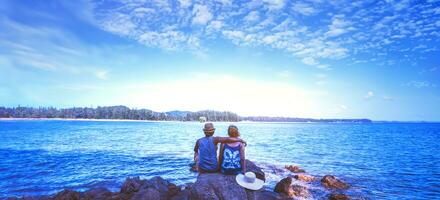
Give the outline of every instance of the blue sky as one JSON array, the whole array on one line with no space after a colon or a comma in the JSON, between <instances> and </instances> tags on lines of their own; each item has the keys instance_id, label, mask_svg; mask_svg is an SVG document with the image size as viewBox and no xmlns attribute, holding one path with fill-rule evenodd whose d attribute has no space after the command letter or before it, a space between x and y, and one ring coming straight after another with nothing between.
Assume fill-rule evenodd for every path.
<instances>
[{"instance_id":1,"label":"blue sky","mask_svg":"<svg viewBox=\"0 0 440 200\"><path fill-rule=\"evenodd\" d=\"M232 111L242 115L257 115L326 118L369 118L377 120L440 120L440 2L435 0L421 1L338 1L310 0L298 1L276 0L249 1L227 0L206 1L186 0L175 1L157 0L103 0L97 1L5 0L0 3L0 106L52 106L61 107L84 106L126 105L132 108L149 108L157 111L214 109Z\"/></svg>"}]
</instances>

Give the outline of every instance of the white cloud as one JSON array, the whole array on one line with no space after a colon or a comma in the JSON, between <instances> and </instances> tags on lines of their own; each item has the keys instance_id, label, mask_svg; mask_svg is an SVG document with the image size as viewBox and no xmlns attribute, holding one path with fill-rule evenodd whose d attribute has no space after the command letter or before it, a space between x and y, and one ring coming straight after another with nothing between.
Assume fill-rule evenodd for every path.
<instances>
[{"instance_id":1,"label":"white cloud","mask_svg":"<svg viewBox=\"0 0 440 200\"><path fill-rule=\"evenodd\" d=\"M430 88L428 87L436 88L437 86L436 84L428 82L429 81L411 81L403 85L417 88Z\"/></svg>"},{"instance_id":2,"label":"white cloud","mask_svg":"<svg viewBox=\"0 0 440 200\"><path fill-rule=\"evenodd\" d=\"M108 71L106 70L98 70L95 72L95 76L100 79L105 80L107 79Z\"/></svg>"},{"instance_id":3,"label":"white cloud","mask_svg":"<svg viewBox=\"0 0 440 200\"><path fill-rule=\"evenodd\" d=\"M369 91L364 97L365 100L369 100L373 98L375 96L373 92L371 91Z\"/></svg>"},{"instance_id":4,"label":"white cloud","mask_svg":"<svg viewBox=\"0 0 440 200\"><path fill-rule=\"evenodd\" d=\"M245 21L252 22L256 21L260 19L259 12L257 11L251 11L244 19Z\"/></svg>"},{"instance_id":5,"label":"white cloud","mask_svg":"<svg viewBox=\"0 0 440 200\"><path fill-rule=\"evenodd\" d=\"M263 2L267 4L268 8L271 10L276 10L281 9L283 8L285 4L285 0L263 0Z\"/></svg>"},{"instance_id":6,"label":"white cloud","mask_svg":"<svg viewBox=\"0 0 440 200\"><path fill-rule=\"evenodd\" d=\"M220 2L224 5L228 5L228 6L232 4L233 0L215 0L219 2Z\"/></svg>"},{"instance_id":7,"label":"white cloud","mask_svg":"<svg viewBox=\"0 0 440 200\"><path fill-rule=\"evenodd\" d=\"M236 42L240 41L240 40L245 38L245 33L241 31L223 31L222 33L228 38L233 40L234 41L238 41Z\"/></svg>"},{"instance_id":8,"label":"white cloud","mask_svg":"<svg viewBox=\"0 0 440 200\"><path fill-rule=\"evenodd\" d=\"M312 57L306 57L302 59L302 61L304 64L311 65L318 65L319 63Z\"/></svg>"},{"instance_id":9,"label":"white cloud","mask_svg":"<svg viewBox=\"0 0 440 200\"><path fill-rule=\"evenodd\" d=\"M396 99L394 97L385 95L384 97L383 95L383 99L386 101L393 101Z\"/></svg>"},{"instance_id":10,"label":"white cloud","mask_svg":"<svg viewBox=\"0 0 440 200\"><path fill-rule=\"evenodd\" d=\"M290 71L284 70L286 71L282 71L278 73L278 76L282 78L290 78L291 76L291 75Z\"/></svg>"},{"instance_id":11,"label":"white cloud","mask_svg":"<svg viewBox=\"0 0 440 200\"><path fill-rule=\"evenodd\" d=\"M209 10L209 8L205 5L196 4L193 8L193 14L195 15L192 21L193 24L203 25L205 24L213 18L213 16Z\"/></svg>"},{"instance_id":12,"label":"white cloud","mask_svg":"<svg viewBox=\"0 0 440 200\"><path fill-rule=\"evenodd\" d=\"M317 10L310 5L306 3L300 2L295 2L292 7L293 11L300 13L300 14L308 16L317 13Z\"/></svg>"},{"instance_id":13,"label":"white cloud","mask_svg":"<svg viewBox=\"0 0 440 200\"><path fill-rule=\"evenodd\" d=\"M272 44L277 41L278 37L273 35L268 35L270 36L265 36L262 41L266 44Z\"/></svg>"},{"instance_id":14,"label":"white cloud","mask_svg":"<svg viewBox=\"0 0 440 200\"><path fill-rule=\"evenodd\" d=\"M224 25L225 24L221 21L217 20L213 21L212 20L207 28L208 29L220 30Z\"/></svg>"},{"instance_id":15,"label":"white cloud","mask_svg":"<svg viewBox=\"0 0 440 200\"><path fill-rule=\"evenodd\" d=\"M180 6L184 8L188 8L192 3L192 0L179 0Z\"/></svg>"},{"instance_id":16,"label":"white cloud","mask_svg":"<svg viewBox=\"0 0 440 200\"><path fill-rule=\"evenodd\" d=\"M130 16L125 14L117 13L115 13L112 17L107 20L103 21L101 25L103 28L110 32L117 34L129 36L133 31L136 27L136 26L131 20Z\"/></svg>"},{"instance_id":17,"label":"white cloud","mask_svg":"<svg viewBox=\"0 0 440 200\"><path fill-rule=\"evenodd\" d=\"M365 9L366 2L340 2L315 0L311 1L289 1L281 0L241 1L223 0L201 1L181 0L177 3L173 4L166 1L138 1L128 2L121 0L105 0L101 3L94 5L95 18L103 29L138 41L148 46L173 50L203 49L203 45L205 41L222 37L228 39L237 45L260 46L283 50L294 55L300 60L313 58L316 63L326 63L328 59L343 59L349 55L362 53L368 55L375 56L386 51L383 46L387 44L387 51L401 51L401 48L390 48L401 43L400 41L410 39L415 44L427 45L425 49L434 52L438 51L433 42L428 42L440 34L437 28L440 22L433 15L440 12L433 3L411 5L413 9L407 9L407 2L402 2L391 5L384 3L375 4ZM320 18L332 17L330 21L325 20L304 20L298 14L308 16L321 14ZM115 1L119 2L118 6L106 6L107 1L111 2ZM197 44L187 40L191 38L198 38ZM338 15L330 11L338 9Z\"/></svg>"},{"instance_id":18,"label":"white cloud","mask_svg":"<svg viewBox=\"0 0 440 200\"><path fill-rule=\"evenodd\" d=\"M178 31L168 31L166 32L144 32L143 34L139 36L138 41L143 44L151 46L157 46L164 49L171 50L177 50L182 47L182 42L185 42L185 44L192 44L188 37L183 33Z\"/></svg>"},{"instance_id":19,"label":"white cloud","mask_svg":"<svg viewBox=\"0 0 440 200\"><path fill-rule=\"evenodd\" d=\"M351 25L351 22L348 21L342 18L344 17L340 16L335 16L334 18L333 16L332 22L329 26L329 30L326 32L326 36L333 37L339 36L343 34L348 32L354 28L350 27L347 27Z\"/></svg>"},{"instance_id":20,"label":"white cloud","mask_svg":"<svg viewBox=\"0 0 440 200\"><path fill-rule=\"evenodd\" d=\"M320 64L316 66L318 67L316 68L326 70L330 70L332 69L328 66L330 65Z\"/></svg>"}]
</instances>

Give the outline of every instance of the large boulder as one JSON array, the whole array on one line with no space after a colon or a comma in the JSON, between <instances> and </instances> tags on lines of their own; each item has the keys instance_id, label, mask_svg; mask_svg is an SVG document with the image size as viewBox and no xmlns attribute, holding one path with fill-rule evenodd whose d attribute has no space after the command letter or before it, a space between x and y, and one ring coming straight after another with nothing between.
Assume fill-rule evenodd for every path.
<instances>
[{"instance_id":1,"label":"large boulder","mask_svg":"<svg viewBox=\"0 0 440 200\"><path fill-rule=\"evenodd\" d=\"M218 173L203 173L198 175L197 180L194 184L190 186L190 199L199 200L203 200L207 199L212 200L264 200L279 199L279 195L273 192L261 190L255 191L248 190L238 185L233 175L225 175ZM262 180L265 180L265 175L263 171L251 161L247 160L247 171L251 171L255 173L257 177Z\"/></svg>"},{"instance_id":2,"label":"large boulder","mask_svg":"<svg viewBox=\"0 0 440 200\"><path fill-rule=\"evenodd\" d=\"M151 179L146 181L146 187L149 188L153 188L159 192L160 194L160 199L168 199L177 194L180 190L180 188L174 184L169 182L158 176L152 178Z\"/></svg>"},{"instance_id":3,"label":"large boulder","mask_svg":"<svg viewBox=\"0 0 440 200\"><path fill-rule=\"evenodd\" d=\"M326 188L337 189L348 189L349 187L350 186L346 183L345 183L338 179L334 176L330 175L325 175L321 180L322 185L326 187Z\"/></svg>"},{"instance_id":4,"label":"large boulder","mask_svg":"<svg viewBox=\"0 0 440 200\"><path fill-rule=\"evenodd\" d=\"M171 200L190 200L191 190L191 186L194 184L189 184L172 197L171 196Z\"/></svg>"},{"instance_id":5,"label":"large boulder","mask_svg":"<svg viewBox=\"0 0 440 200\"><path fill-rule=\"evenodd\" d=\"M167 181L162 178L157 176L152 178L148 180L141 180L139 177L129 178L126 179L121 188L120 193L114 195L111 199L119 199L126 200L124 199L138 200L136 199L147 200L151 199L160 200L165 200L170 199L174 196L178 194L180 190L180 188L174 184Z\"/></svg>"}]
</instances>

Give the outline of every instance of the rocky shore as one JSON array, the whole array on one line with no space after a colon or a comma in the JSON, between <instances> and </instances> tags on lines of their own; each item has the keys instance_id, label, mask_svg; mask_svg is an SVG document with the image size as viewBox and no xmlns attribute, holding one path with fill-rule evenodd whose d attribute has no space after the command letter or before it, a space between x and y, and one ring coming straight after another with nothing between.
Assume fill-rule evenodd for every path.
<instances>
[{"instance_id":1,"label":"rocky shore","mask_svg":"<svg viewBox=\"0 0 440 200\"><path fill-rule=\"evenodd\" d=\"M183 186L178 186L160 177L154 177L148 180L143 180L138 177L131 178L127 178L118 192L112 192L105 188L97 188L82 192L66 189L52 196L39 196L16 198L8 198L11 200L17 199L30 200L206 200L269 200L292 199L313 199L313 194L307 186L307 183L315 183L320 182L321 185L329 190L330 194L324 198L332 200L346 200L353 199L343 192L351 186L331 175L327 175L319 179L311 175L306 174L306 171L297 166L285 166L285 169L274 169L277 170L287 170L291 173L277 183L274 190L263 187L261 190L255 191L248 190L241 187L235 182L235 176L228 176L217 173L205 174L199 174L195 183L190 183ZM266 176L262 169L247 159L247 170L254 172L259 179L266 180ZM306 184L298 184L294 183L299 181Z\"/></svg>"}]
</instances>

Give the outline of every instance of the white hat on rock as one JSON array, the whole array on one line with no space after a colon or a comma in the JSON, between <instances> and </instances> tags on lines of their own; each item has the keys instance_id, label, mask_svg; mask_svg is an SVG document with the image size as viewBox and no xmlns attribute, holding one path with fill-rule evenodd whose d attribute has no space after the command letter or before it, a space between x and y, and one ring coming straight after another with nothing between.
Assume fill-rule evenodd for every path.
<instances>
[{"instance_id":1,"label":"white hat on rock","mask_svg":"<svg viewBox=\"0 0 440 200\"><path fill-rule=\"evenodd\" d=\"M243 175L244 174L239 174L236 176L236 180L239 185L247 189L254 190L258 190L262 188L264 184L264 181L256 178L256 177L255 173L251 172L247 172Z\"/></svg>"}]
</instances>

